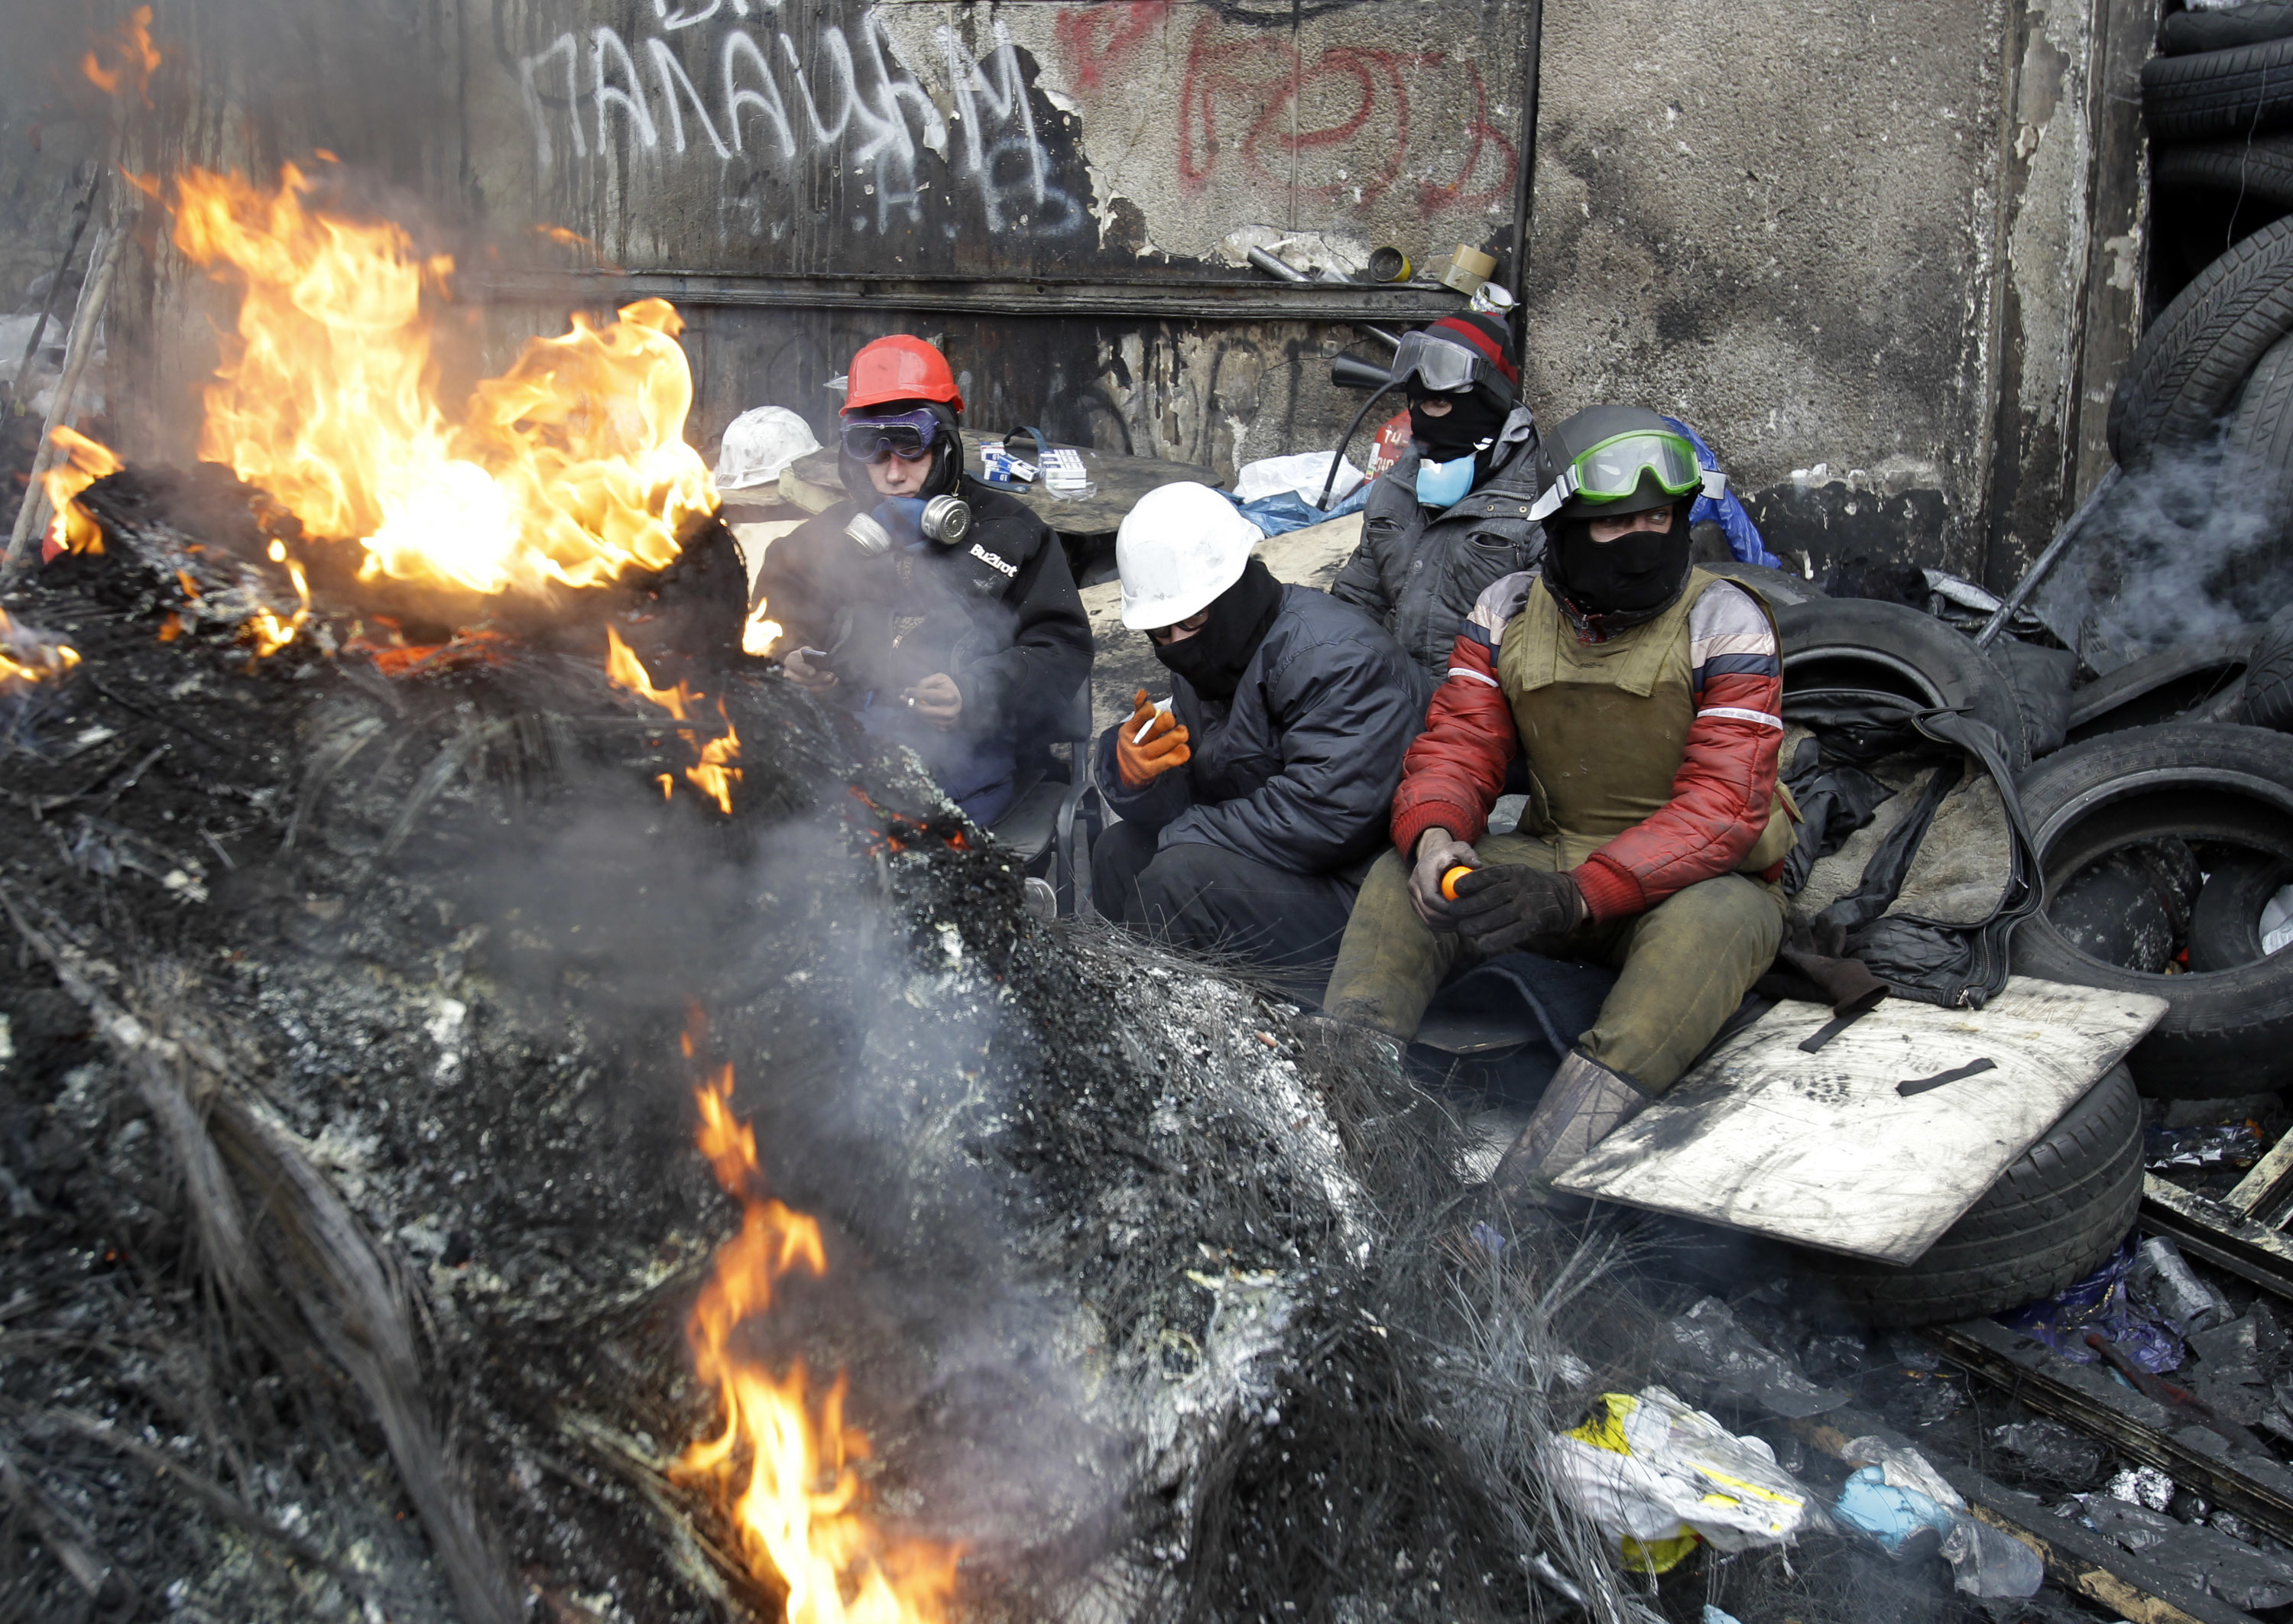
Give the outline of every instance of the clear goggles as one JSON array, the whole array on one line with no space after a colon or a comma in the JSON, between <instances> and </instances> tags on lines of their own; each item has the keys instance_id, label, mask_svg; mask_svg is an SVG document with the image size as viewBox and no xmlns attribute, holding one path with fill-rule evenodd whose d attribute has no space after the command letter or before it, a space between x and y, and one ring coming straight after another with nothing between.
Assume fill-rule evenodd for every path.
<instances>
[{"instance_id":1,"label":"clear goggles","mask_svg":"<svg viewBox=\"0 0 2293 1624\"><path fill-rule=\"evenodd\" d=\"M1665 495L1681 497L1696 491L1715 496L1725 488L1724 475L1703 468L1692 444L1681 435L1649 431L1616 436L1595 445L1578 456L1531 509L1531 516L1541 521L1571 500L1599 504L1623 499L1638 490L1644 476L1650 477Z\"/></svg>"},{"instance_id":2,"label":"clear goggles","mask_svg":"<svg viewBox=\"0 0 2293 1624\"><path fill-rule=\"evenodd\" d=\"M937 417L927 409L881 417L845 418L840 428L842 448L846 456L862 463L874 463L891 456L903 461L917 461L929 454L940 428Z\"/></svg>"},{"instance_id":3,"label":"clear goggles","mask_svg":"<svg viewBox=\"0 0 2293 1624\"><path fill-rule=\"evenodd\" d=\"M1495 367L1464 348L1420 330L1401 335L1390 372L1394 380L1430 393L1458 393L1487 378L1509 392L1511 387Z\"/></svg>"}]
</instances>

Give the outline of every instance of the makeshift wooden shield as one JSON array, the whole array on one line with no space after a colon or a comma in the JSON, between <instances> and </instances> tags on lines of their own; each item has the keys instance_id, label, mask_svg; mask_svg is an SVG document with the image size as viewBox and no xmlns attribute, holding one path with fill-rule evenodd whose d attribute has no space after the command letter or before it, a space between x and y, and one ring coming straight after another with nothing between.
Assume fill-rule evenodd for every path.
<instances>
[{"instance_id":1,"label":"makeshift wooden shield","mask_svg":"<svg viewBox=\"0 0 2293 1624\"><path fill-rule=\"evenodd\" d=\"M1557 1179L1561 1189L1815 1248L1903 1265L1916 1261L1997 1178L2160 1018L2167 1004L2156 997L2015 978L1981 1010L1957 1010L1892 998L1806 1048L1834 1020L1826 1006L1785 1001L1720 1046L1655 1103Z\"/></svg>"}]
</instances>

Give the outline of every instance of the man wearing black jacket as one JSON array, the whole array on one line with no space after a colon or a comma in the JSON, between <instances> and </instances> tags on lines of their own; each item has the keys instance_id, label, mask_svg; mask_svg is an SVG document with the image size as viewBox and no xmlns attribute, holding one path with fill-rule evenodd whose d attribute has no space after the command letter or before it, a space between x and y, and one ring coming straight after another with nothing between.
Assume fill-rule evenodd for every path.
<instances>
[{"instance_id":1,"label":"man wearing black jacket","mask_svg":"<svg viewBox=\"0 0 2293 1624\"><path fill-rule=\"evenodd\" d=\"M1179 483L1151 491L1122 521L1117 546L1124 625L1146 633L1173 682L1166 710L1140 693L1136 712L1100 739L1097 780L1119 818L1092 852L1093 900L1102 912L1181 948L1222 952L1256 962L1300 998L1318 997L1365 872L1386 843L1389 811L1406 748L1419 723L1408 658L1392 637L1364 614L1318 590L1277 582L1252 552L1262 535L1224 497L1200 485Z\"/></svg>"},{"instance_id":2,"label":"man wearing black jacket","mask_svg":"<svg viewBox=\"0 0 2293 1624\"><path fill-rule=\"evenodd\" d=\"M962 473L961 397L943 356L923 340L896 335L865 345L854 358L842 420L840 468L853 500L832 507L773 545L758 573L757 597L785 632L773 650L794 682L853 708L866 729L914 747L950 797L979 826L992 825L1015 796L1023 741L1036 739L1087 678L1093 650L1089 626L1062 549L1044 523L1017 499Z\"/></svg>"}]
</instances>

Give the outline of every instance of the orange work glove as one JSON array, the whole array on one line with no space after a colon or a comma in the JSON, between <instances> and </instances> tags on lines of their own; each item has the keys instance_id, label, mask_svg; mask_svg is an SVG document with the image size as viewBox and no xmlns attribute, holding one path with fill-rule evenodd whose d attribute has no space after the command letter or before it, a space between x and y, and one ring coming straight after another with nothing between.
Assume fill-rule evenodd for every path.
<instances>
[{"instance_id":1,"label":"orange work glove","mask_svg":"<svg viewBox=\"0 0 2293 1624\"><path fill-rule=\"evenodd\" d=\"M1119 728L1116 750L1118 772L1125 788L1135 792L1143 789L1160 774L1189 762L1188 732L1170 712L1156 712L1145 689L1137 691L1134 713ZM1146 731L1144 739L1134 743L1142 728Z\"/></svg>"}]
</instances>

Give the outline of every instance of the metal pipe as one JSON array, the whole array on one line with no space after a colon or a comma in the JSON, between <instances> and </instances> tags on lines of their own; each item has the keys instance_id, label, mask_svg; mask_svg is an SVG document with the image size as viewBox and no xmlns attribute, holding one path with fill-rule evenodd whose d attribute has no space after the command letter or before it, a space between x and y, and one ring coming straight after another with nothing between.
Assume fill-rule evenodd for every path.
<instances>
[{"instance_id":1,"label":"metal pipe","mask_svg":"<svg viewBox=\"0 0 2293 1624\"><path fill-rule=\"evenodd\" d=\"M1527 31L1524 97L1517 154L1518 169L1511 263L1508 271L1516 303L1511 335L1512 360L1526 381L1527 276L1534 202L1534 166L1539 101L1542 19L1542 0L1526 0Z\"/></svg>"},{"instance_id":2,"label":"metal pipe","mask_svg":"<svg viewBox=\"0 0 2293 1624\"><path fill-rule=\"evenodd\" d=\"M2010 592L1973 640L1979 648L1995 642L2011 618L2051 570L2123 475L2120 468L2114 464Z\"/></svg>"},{"instance_id":3,"label":"metal pipe","mask_svg":"<svg viewBox=\"0 0 2293 1624\"><path fill-rule=\"evenodd\" d=\"M1281 280L1292 283L1314 283L1318 279L1297 270L1261 247L1253 246L1246 250L1246 257L1251 264ZM1357 328L1392 349L1398 350L1399 337L1385 329L1365 323L1355 322Z\"/></svg>"}]
</instances>

